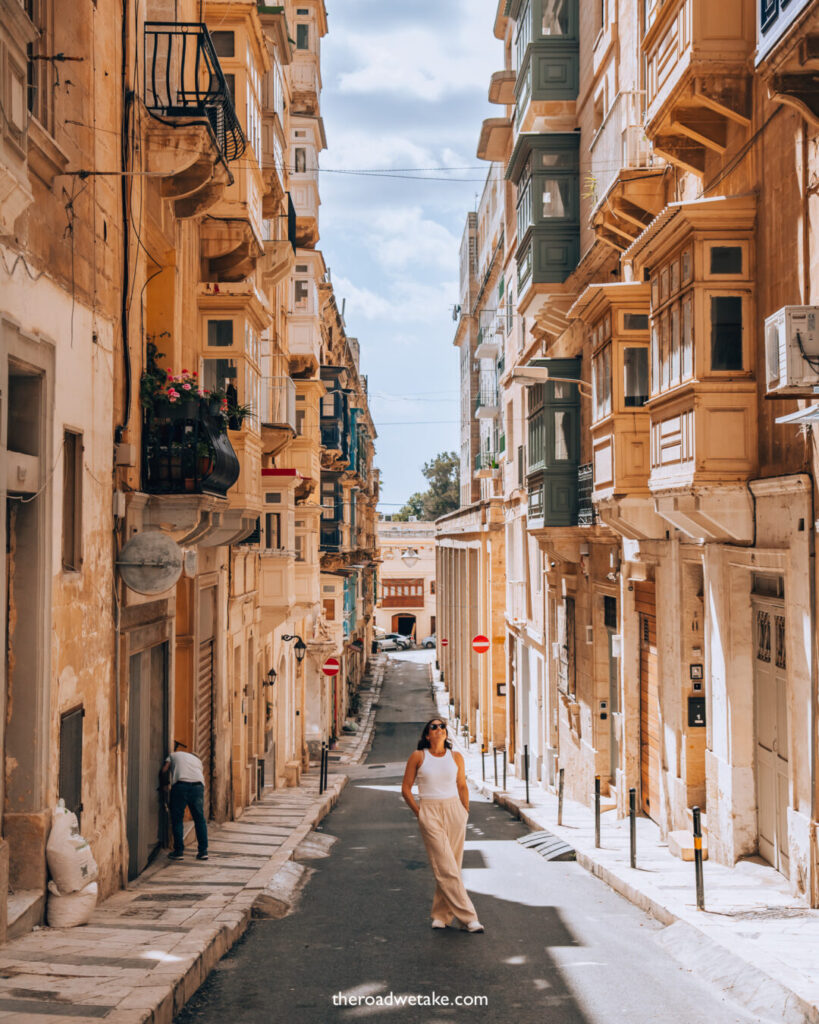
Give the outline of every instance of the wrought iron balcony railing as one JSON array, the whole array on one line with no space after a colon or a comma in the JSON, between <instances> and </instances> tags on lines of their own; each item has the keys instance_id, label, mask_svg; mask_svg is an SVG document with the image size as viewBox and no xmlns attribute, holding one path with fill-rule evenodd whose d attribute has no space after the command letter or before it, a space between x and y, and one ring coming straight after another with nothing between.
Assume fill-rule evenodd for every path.
<instances>
[{"instance_id":1,"label":"wrought iron balcony railing","mask_svg":"<svg viewBox=\"0 0 819 1024\"><path fill-rule=\"evenodd\" d=\"M486 451L476 453L475 459L475 471L499 469L499 453Z\"/></svg>"},{"instance_id":2,"label":"wrought iron balcony railing","mask_svg":"<svg viewBox=\"0 0 819 1024\"><path fill-rule=\"evenodd\" d=\"M229 488L238 481L240 464L218 414L212 415L203 404L192 401L187 409L183 402L177 409L166 409L159 413L145 412L142 440L143 457L142 468L144 492L151 494L209 494L225 498Z\"/></svg>"},{"instance_id":3,"label":"wrought iron balcony railing","mask_svg":"<svg viewBox=\"0 0 819 1024\"><path fill-rule=\"evenodd\" d=\"M247 142L237 116L228 83L221 67L207 27L200 23L164 22L146 22L144 32L144 98L147 109L158 117L172 119L181 118L206 121L212 129L219 150L225 161L234 161L243 155Z\"/></svg>"},{"instance_id":4,"label":"wrought iron balcony railing","mask_svg":"<svg viewBox=\"0 0 819 1024\"><path fill-rule=\"evenodd\" d=\"M322 521L320 525L320 552L340 552L342 547L342 534L341 527L338 523L331 521Z\"/></svg>"}]
</instances>

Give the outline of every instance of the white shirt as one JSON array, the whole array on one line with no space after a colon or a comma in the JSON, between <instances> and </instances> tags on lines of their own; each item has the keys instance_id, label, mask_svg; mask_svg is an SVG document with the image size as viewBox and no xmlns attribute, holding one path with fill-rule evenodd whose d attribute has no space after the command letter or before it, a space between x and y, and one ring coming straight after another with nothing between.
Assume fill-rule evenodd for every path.
<instances>
[{"instance_id":1,"label":"white shirt","mask_svg":"<svg viewBox=\"0 0 819 1024\"><path fill-rule=\"evenodd\" d=\"M177 751L168 755L171 766L171 786L177 782L200 783L204 785L204 774L201 760L194 754L181 751Z\"/></svg>"},{"instance_id":2,"label":"white shirt","mask_svg":"<svg viewBox=\"0 0 819 1024\"><path fill-rule=\"evenodd\" d=\"M420 799L437 800L448 799L459 796L456 783L458 768L451 750L447 748L442 756L434 756L429 749L423 749L423 760L416 773L416 778Z\"/></svg>"}]
</instances>

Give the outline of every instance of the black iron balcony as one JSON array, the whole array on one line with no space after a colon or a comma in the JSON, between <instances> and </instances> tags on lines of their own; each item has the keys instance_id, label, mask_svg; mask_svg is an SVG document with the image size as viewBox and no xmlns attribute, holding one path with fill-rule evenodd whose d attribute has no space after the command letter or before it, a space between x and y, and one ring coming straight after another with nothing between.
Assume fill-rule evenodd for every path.
<instances>
[{"instance_id":1,"label":"black iron balcony","mask_svg":"<svg viewBox=\"0 0 819 1024\"><path fill-rule=\"evenodd\" d=\"M322 417L321 426L321 442L322 446L328 449L342 451L346 451L346 446L344 443L344 434L341 423L332 419L326 419Z\"/></svg>"},{"instance_id":2,"label":"black iron balcony","mask_svg":"<svg viewBox=\"0 0 819 1024\"><path fill-rule=\"evenodd\" d=\"M226 161L234 161L243 155L247 143L236 113L227 80L222 70L207 27L200 23L146 22L144 31L145 105L151 113L161 118L206 121L210 126L221 154Z\"/></svg>"},{"instance_id":3,"label":"black iron balcony","mask_svg":"<svg viewBox=\"0 0 819 1024\"><path fill-rule=\"evenodd\" d=\"M220 415L212 415L205 403L192 400L174 409L165 408L158 414L146 409L143 427L143 491L152 494L207 494L223 497L239 477L240 467L238 459L222 426Z\"/></svg>"}]
</instances>

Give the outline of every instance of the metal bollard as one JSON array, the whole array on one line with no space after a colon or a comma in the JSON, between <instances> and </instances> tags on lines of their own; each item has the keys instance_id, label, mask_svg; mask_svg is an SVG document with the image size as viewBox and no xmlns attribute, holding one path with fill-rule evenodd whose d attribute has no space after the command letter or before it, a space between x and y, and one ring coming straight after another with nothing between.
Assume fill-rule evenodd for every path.
<instances>
[{"instance_id":1,"label":"metal bollard","mask_svg":"<svg viewBox=\"0 0 819 1024\"><path fill-rule=\"evenodd\" d=\"M486 776L485 775L485 748L482 743L481 750L482 776L482 781L486 782L485 781Z\"/></svg>"},{"instance_id":2,"label":"metal bollard","mask_svg":"<svg viewBox=\"0 0 819 1024\"><path fill-rule=\"evenodd\" d=\"M596 774L595 779L594 810L595 820L595 848L600 848L600 776Z\"/></svg>"},{"instance_id":3,"label":"metal bollard","mask_svg":"<svg viewBox=\"0 0 819 1024\"><path fill-rule=\"evenodd\" d=\"M698 910L704 910L704 891L702 845L702 836L700 814L700 807L692 807L693 825L694 849L695 877L696 885L696 901Z\"/></svg>"},{"instance_id":4,"label":"metal bollard","mask_svg":"<svg viewBox=\"0 0 819 1024\"><path fill-rule=\"evenodd\" d=\"M497 755L497 748L493 746L494 775L494 784L497 789L498 783L498 778Z\"/></svg>"},{"instance_id":5,"label":"metal bollard","mask_svg":"<svg viewBox=\"0 0 819 1024\"><path fill-rule=\"evenodd\" d=\"M507 786L506 780L507 774L507 751L505 746L503 749L503 791L506 792Z\"/></svg>"},{"instance_id":6,"label":"metal bollard","mask_svg":"<svg viewBox=\"0 0 819 1024\"><path fill-rule=\"evenodd\" d=\"M324 775L324 790L326 791L328 787L329 756L329 750L330 748L328 743L325 750Z\"/></svg>"},{"instance_id":7,"label":"metal bollard","mask_svg":"<svg viewBox=\"0 0 819 1024\"><path fill-rule=\"evenodd\" d=\"M325 748L323 740L321 746L319 773L319 795L323 794L324 788L324 770Z\"/></svg>"},{"instance_id":8,"label":"metal bollard","mask_svg":"<svg viewBox=\"0 0 819 1024\"><path fill-rule=\"evenodd\" d=\"M558 797L558 813L557 822L558 826L562 826L564 792L564 769L560 767L559 772Z\"/></svg>"},{"instance_id":9,"label":"metal bollard","mask_svg":"<svg viewBox=\"0 0 819 1024\"><path fill-rule=\"evenodd\" d=\"M636 788L629 788L629 808L630 830L630 868L636 869Z\"/></svg>"},{"instance_id":10,"label":"metal bollard","mask_svg":"<svg viewBox=\"0 0 819 1024\"><path fill-rule=\"evenodd\" d=\"M529 796L529 758L528 745L524 745L524 770L526 794L526 802L528 805L530 801Z\"/></svg>"}]
</instances>

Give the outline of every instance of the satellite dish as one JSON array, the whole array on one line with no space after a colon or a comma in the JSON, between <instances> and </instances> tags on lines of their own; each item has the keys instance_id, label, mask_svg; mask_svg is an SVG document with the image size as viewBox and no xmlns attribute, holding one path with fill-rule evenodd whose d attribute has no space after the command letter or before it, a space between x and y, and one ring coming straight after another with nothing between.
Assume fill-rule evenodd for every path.
<instances>
[{"instance_id":1,"label":"satellite dish","mask_svg":"<svg viewBox=\"0 0 819 1024\"><path fill-rule=\"evenodd\" d=\"M133 536L122 548L117 564L121 576L130 589L142 595L156 595L164 592L175 585L181 574L183 566L183 552L177 543L168 535L159 531L147 531Z\"/></svg>"}]
</instances>

